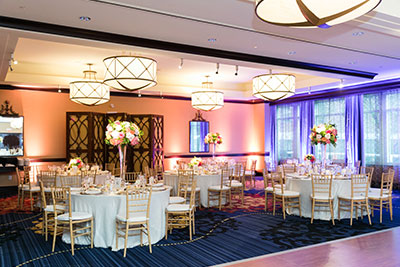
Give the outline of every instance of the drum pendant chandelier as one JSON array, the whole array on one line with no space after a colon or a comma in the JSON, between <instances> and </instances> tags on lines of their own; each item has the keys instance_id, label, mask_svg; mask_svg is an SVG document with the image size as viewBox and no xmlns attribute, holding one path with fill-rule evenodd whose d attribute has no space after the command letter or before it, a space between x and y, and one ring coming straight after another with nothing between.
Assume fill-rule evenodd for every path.
<instances>
[{"instance_id":1,"label":"drum pendant chandelier","mask_svg":"<svg viewBox=\"0 0 400 267\"><path fill-rule=\"evenodd\" d=\"M222 108L224 105L224 93L220 91L215 90L211 90L213 82L208 81L209 76L206 76L207 80L207 81L202 83L202 88L205 90L201 90L193 92L191 96L192 103L192 107L199 110L208 111L216 110Z\"/></svg>"},{"instance_id":2,"label":"drum pendant chandelier","mask_svg":"<svg viewBox=\"0 0 400 267\"><path fill-rule=\"evenodd\" d=\"M84 71L84 79L80 81L75 81L70 83L70 100L77 103L89 106L93 106L103 104L110 100L110 88L102 82L96 80L96 72L91 70L91 64L86 64L89 66L89 70Z\"/></svg>"},{"instance_id":3,"label":"drum pendant chandelier","mask_svg":"<svg viewBox=\"0 0 400 267\"><path fill-rule=\"evenodd\" d=\"M328 28L337 24L352 20L369 12L378 6L381 0L257 0L255 11L256 15L262 20L269 23L281 26L298 27L313 27Z\"/></svg>"},{"instance_id":4,"label":"drum pendant chandelier","mask_svg":"<svg viewBox=\"0 0 400 267\"><path fill-rule=\"evenodd\" d=\"M288 74L263 74L265 75L260 75L253 78L253 96L265 100L270 101L274 101L289 97L295 94L295 76Z\"/></svg>"},{"instance_id":5,"label":"drum pendant chandelier","mask_svg":"<svg viewBox=\"0 0 400 267\"><path fill-rule=\"evenodd\" d=\"M124 55L120 56L114 56L103 59L106 69L106 75L105 73L104 83L115 89L129 91L144 89L157 85L156 70L157 72L157 62L150 58L135 56Z\"/></svg>"}]
</instances>

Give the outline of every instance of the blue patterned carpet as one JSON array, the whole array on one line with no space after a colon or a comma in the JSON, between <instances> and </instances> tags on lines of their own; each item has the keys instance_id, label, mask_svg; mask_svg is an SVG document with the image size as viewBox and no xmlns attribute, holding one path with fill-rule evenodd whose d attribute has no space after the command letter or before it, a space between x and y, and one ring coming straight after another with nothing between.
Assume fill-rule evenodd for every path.
<instances>
[{"instance_id":1,"label":"blue patterned carpet","mask_svg":"<svg viewBox=\"0 0 400 267\"><path fill-rule=\"evenodd\" d=\"M233 208L218 211L214 209L204 209L196 212L196 234L192 242L188 242L188 229L175 229L167 240L162 240L153 246L153 254L148 253L148 247L137 247L128 249L126 259L122 256L123 251L113 252L109 249L96 248L92 249L86 246L77 246L74 258L71 254L70 246L58 239L55 252L51 253L51 242L45 242L43 237L37 233L37 226L41 218L41 214L36 212L19 211L8 208L6 212L0 213L0 266L208 266L281 251L366 233L382 230L400 225L400 195L398 191L395 195L394 204L394 218L391 223L388 213L384 213L384 222L380 225L378 216L373 217L373 226L368 225L367 219L355 221L353 227L349 226L349 220L336 221L336 226L332 226L330 222L316 220L312 225L309 219L289 216L284 221L280 213L275 216L268 212L264 212L263 198L261 190L251 190L246 194L245 205L236 204ZM11 207L15 197L9 195L0 199L0 207Z\"/></svg>"}]
</instances>

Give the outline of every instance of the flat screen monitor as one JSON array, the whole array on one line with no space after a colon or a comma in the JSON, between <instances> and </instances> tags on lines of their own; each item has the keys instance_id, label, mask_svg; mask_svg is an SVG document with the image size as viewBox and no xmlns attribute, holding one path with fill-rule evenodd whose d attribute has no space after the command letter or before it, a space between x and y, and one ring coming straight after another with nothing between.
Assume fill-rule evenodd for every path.
<instances>
[{"instance_id":1,"label":"flat screen monitor","mask_svg":"<svg viewBox=\"0 0 400 267\"><path fill-rule=\"evenodd\" d=\"M15 157L24 155L23 131L24 125L23 121L23 117L12 117L0 116L0 157Z\"/></svg>"},{"instance_id":2,"label":"flat screen monitor","mask_svg":"<svg viewBox=\"0 0 400 267\"><path fill-rule=\"evenodd\" d=\"M190 153L201 152L209 152L209 145L204 143L204 139L207 134L208 134L209 130L209 122L205 121L190 121L190 150L189 148Z\"/></svg>"}]
</instances>

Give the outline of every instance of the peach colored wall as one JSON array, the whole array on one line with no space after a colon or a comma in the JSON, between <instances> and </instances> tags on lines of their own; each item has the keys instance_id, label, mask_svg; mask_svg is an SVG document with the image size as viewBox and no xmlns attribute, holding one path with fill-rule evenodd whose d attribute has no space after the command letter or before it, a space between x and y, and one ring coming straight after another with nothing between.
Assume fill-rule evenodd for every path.
<instances>
[{"instance_id":1,"label":"peach colored wall","mask_svg":"<svg viewBox=\"0 0 400 267\"><path fill-rule=\"evenodd\" d=\"M59 93L23 90L0 90L0 103L9 100L16 111L24 116L25 136L25 156L31 158L62 158L66 156L66 112L72 111L113 112L124 112L134 114L155 114L164 115L164 144L165 154L178 153L189 153L189 121L194 118L195 112L190 101L160 99L119 97L112 96L110 102L101 106L89 107L77 104L69 100L69 95L65 93ZM210 122L210 130L221 132L225 142L217 148L217 152L243 153L248 152L264 152L264 104L251 105L247 104L226 103L223 109L203 113L203 117ZM262 167L263 157L258 157L258 169ZM171 161L166 168L171 167ZM115 108L110 108L112 103Z\"/></svg>"}]
</instances>

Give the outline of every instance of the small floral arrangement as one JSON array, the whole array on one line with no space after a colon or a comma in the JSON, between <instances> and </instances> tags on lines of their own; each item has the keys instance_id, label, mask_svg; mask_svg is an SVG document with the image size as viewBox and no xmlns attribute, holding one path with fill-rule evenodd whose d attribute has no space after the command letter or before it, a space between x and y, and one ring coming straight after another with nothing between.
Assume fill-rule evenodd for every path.
<instances>
[{"instance_id":1,"label":"small floral arrangement","mask_svg":"<svg viewBox=\"0 0 400 267\"><path fill-rule=\"evenodd\" d=\"M80 170L81 169L84 167L84 164L81 158L80 157L76 157L76 158L71 159L68 165L68 168L71 168L75 166Z\"/></svg>"},{"instance_id":2,"label":"small floral arrangement","mask_svg":"<svg viewBox=\"0 0 400 267\"><path fill-rule=\"evenodd\" d=\"M200 158L195 157L193 158L192 158L190 162L188 164L189 167L200 166L202 166L202 159Z\"/></svg>"},{"instance_id":3,"label":"small floral arrangement","mask_svg":"<svg viewBox=\"0 0 400 267\"><path fill-rule=\"evenodd\" d=\"M337 129L336 129L334 124L325 123L313 127L311 130L310 138L313 145L321 144L325 145L327 144L331 144L336 147L337 137Z\"/></svg>"},{"instance_id":4,"label":"small floral arrangement","mask_svg":"<svg viewBox=\"0 0 400 267\"><path fill-rule=\"evenodd\" d=\"M135 123L130 122L126 121L117 121L112 122L110 120L105 132L106 136L105 140L106 144L116 146L121 145L125 145L129 144L133 146L139 143L141 137L143 133Z\"/></svg>"},{"instance_id":5,"label":"small floral arrangement","mask_svg":"<svg viewBox=\"0 0 400 267\"><path fill-rule=\"evenodd\" d=\"M306 156L305 154L304 160L306 161L310 161L312 163L316 160L315 156L312 154L307 154Z\"/></svg>"},{"instance_id":6,"label":"small floral arrangement","mask_svg":"<svg viewBox=\"0 0 400 267\"><path fill-rule=\"evenodd\" d=\"M207 144L222 144L222 136L217 132L215 133L208 133L205 138L204 141Z\"/></svg>"}]
</instances>

